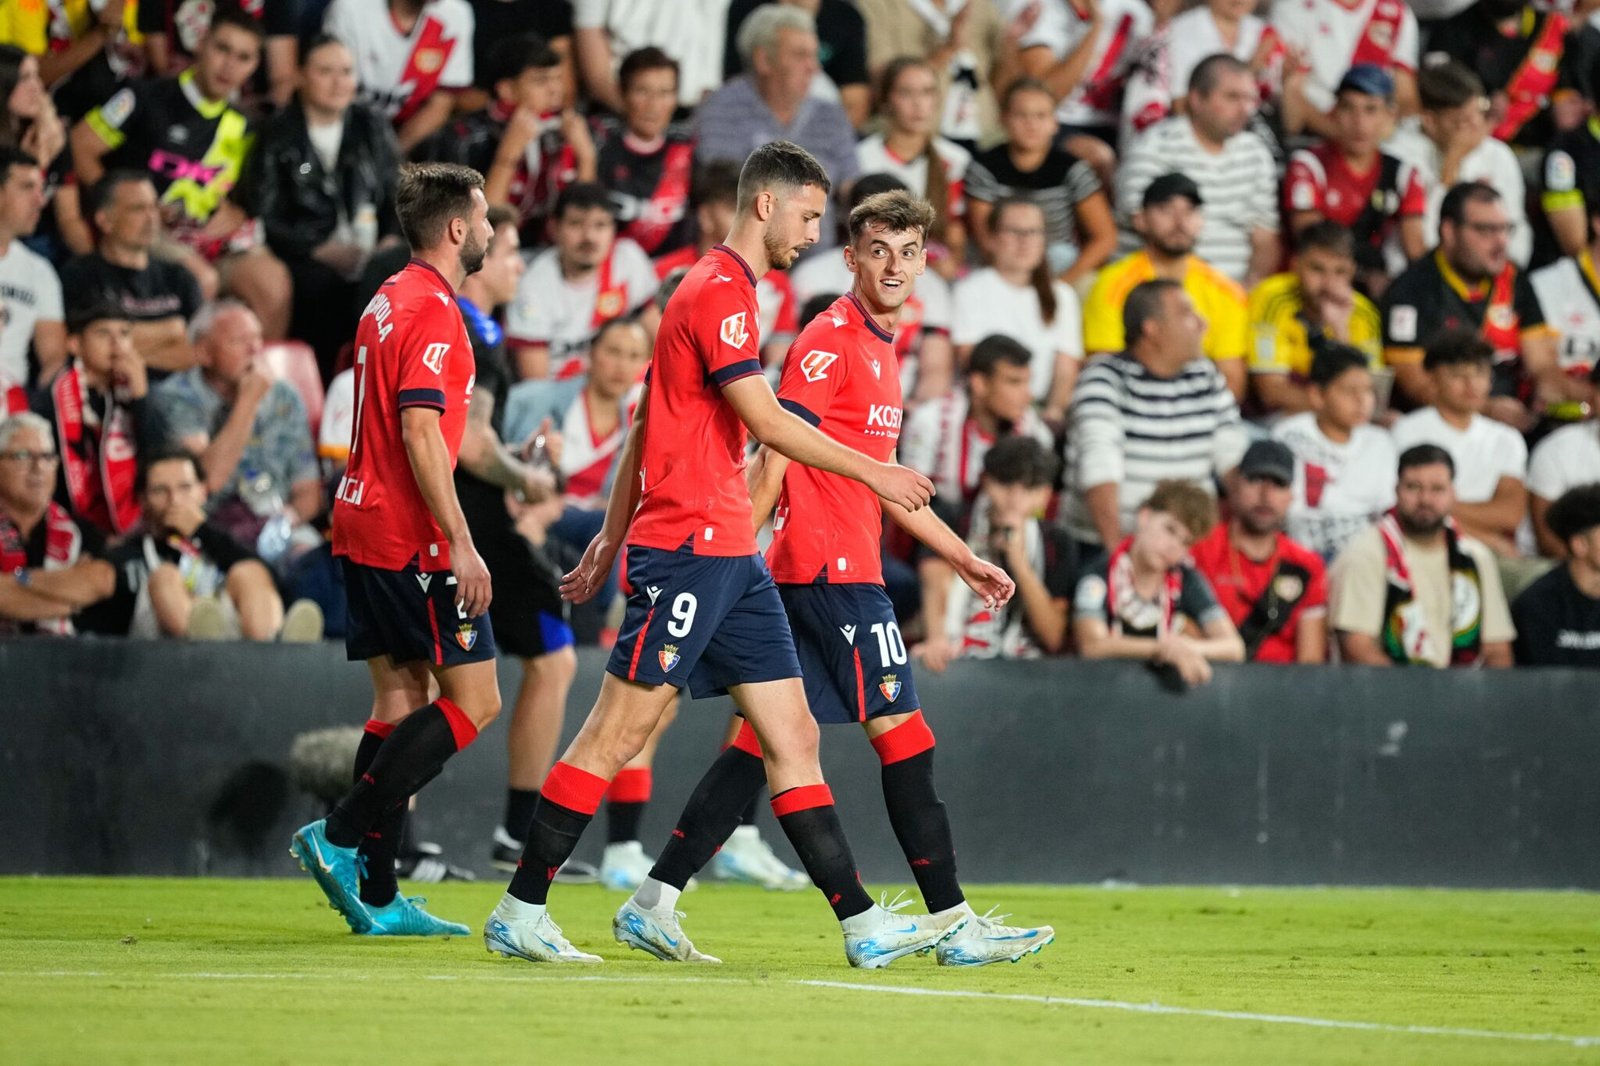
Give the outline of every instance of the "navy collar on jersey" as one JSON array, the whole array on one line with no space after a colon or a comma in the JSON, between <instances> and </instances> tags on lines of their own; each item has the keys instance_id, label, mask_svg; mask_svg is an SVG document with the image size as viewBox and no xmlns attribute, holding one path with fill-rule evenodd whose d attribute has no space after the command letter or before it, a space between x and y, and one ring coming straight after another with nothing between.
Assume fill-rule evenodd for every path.
<instances>
[{"instance_id":1,"label":"navy collar on jersey","mask_svg":"<svg viewBox=\"0 0 1600 1066\"><path fill-rule=\"evenodd\" d=\"M491 314L479 308L465 295L458 294L455 299L468 325L488 348L495 348L501 343L504 335L503 329L498 321L493 318Z\"/></svg>"},{"instance_id":2,"label":"navy collar on jersey","mask_svg":"<svg viewBox=\"0 0 1600 1066\"><path fill-rule=\"evenodd\" d=\"M866 325L879 339L892 344L895 338L893 334L886 331L878 324L860 301L854 292L846 293L847 298L857 309Z\"/></svg>"},{"instance_id":3,"label":"navy collar on jersey","mask_svg":"<svg viewBox=\"0 0 1600 1066\"><path fill-rule=\"evenodd\" d=\"M713 246L712 250L721 252L733 258L743 270L752 286L757 283L757 279L752 269L744 259L736 252L724 244L720 243Z\"/></svg>"},{"instance_id":4,"label":"navy collar on jersey","mask_svg":"<svg viewBox=\"0 0 1600 1066\"><path fill-rule=\"evenodd\" d=\"M420 258L413 256L410 260L408 265L417 266L422 268L435 275L448 292L453 296L455 295L455 290L453 285L433 266Z\"/></svg>"}]
</instances>

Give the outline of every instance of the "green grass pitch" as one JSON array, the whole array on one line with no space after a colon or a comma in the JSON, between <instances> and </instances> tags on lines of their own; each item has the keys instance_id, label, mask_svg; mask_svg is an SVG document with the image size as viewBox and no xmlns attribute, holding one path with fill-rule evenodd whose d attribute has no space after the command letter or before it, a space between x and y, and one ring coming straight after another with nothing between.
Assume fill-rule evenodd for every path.
<instances>
[{"instance_id":1,"label":"green grass pitch","mask_svg":"<svg viewBox=\"0 0 1600 1066\"><path fill-rule=\"evenodd\" d=\"M873 973L846 967L836 926L815 893L781 894L711 884L685 897L688 930L699 946L727 960L721 967L668 966L612 943L608 923L620 897L595 887L556 886L552 911L578 946L606 956L600 967L551 968L488 956L478 939L400 941L349 936L310 881L0 879L0 1063L265 1063L684 1064L1166 1063L1600 1063L1600 900L1591 894L1385 890L979 886L972 900L1057 929L1057 942L1020 964L954 971L914 957ZM431 910L477 928L501 892L498 882L431 887Z\"/></svg>"}]
</instances>

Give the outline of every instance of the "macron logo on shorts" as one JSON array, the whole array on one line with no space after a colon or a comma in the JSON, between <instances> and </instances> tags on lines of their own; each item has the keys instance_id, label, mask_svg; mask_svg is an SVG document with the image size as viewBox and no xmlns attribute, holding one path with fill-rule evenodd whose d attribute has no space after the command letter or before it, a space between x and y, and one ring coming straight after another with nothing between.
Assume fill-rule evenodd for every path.
<instances>
[{"instance_id":1,"label":"macron logo on shorts","mask_svg":"<svg viewBox=\"0 0 1600 1066\"><path fill-rule=\"evenodd\" d=\"M857 631L857 626L853 625L840 626L840 630L847 642L853 645L855 635Z\"/></svg>"},{"instance_id":2,"label":"macron logo on shorts","mask_svg":"<svg viewBox=\"0 0 1600 1066\"><path fill-rule=\"evenodd\" d=\"M428 594L432 578L432 574L419 574L415 576L424 595Z\"/></svg>"},{"instance_id":3,"label":"macron logo on shorts","mask_svg":"<svg viewBox=\"0 0 1600 1066\"><path fill-rule=\"evenodd\" d=\"M649 586L645 590L652 604L656 602L662 590L659 586Z\"/></svg>"}]
</instances>

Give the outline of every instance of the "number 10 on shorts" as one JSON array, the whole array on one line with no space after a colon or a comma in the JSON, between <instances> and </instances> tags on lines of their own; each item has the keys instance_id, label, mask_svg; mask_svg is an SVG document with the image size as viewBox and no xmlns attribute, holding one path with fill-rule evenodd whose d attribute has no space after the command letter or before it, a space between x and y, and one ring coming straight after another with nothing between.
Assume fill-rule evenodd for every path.
<instances>
[{"instance_id":1,"label":"number 10 on shorts","mask_svg":"<svg viewBox=\"0 0 1600 1066\"><path fill-rule=\"evenodd\" d=\"M882 665L886 668L892 665L905 665L908 660L907 650L897 622L878 622L871 627L871 632L877 639Z\"/></svg>"}]
</instances>

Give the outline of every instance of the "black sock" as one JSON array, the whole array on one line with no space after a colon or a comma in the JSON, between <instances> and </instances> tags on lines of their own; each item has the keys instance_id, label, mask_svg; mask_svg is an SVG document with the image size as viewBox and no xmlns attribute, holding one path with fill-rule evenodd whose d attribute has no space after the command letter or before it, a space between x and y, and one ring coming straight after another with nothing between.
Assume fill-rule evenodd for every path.
<instances>
[{"instance_id":1,"label":"black sock","mask_svg":"<svg viewBox=\"0 0 1600 1066\"><path fill-rule=\"evenodd\" d=\"M394 858L398 851L401 834L393 816L386 814L375 828L365 834L359 849L365 864L365 875L361 881L360 895L363 902L382 906L392 901L398 890L394 869ZM393 727L372 719L363 731L353 764L352 782L359 782L367 772ZM404 806L403 802L398 809L399 818L403 819Z\"/></svg>"},{"instance_id":2,"label":"black sock","mask_svg":"<svg viewBox=\"0 0 1600 1066\"><path fill-rule=\"evenodd\" d=\"M524 789L508 788L503 824L507 833L520 843L525 841L539 797L539 791L535 789Z\"/></svg>"},{"instance_id":3,"label":"black sock","mask_svg":"<svg viewBox=\"0 0 1600 1066\"><path fill-rule=\"evenodd\" d=\"M692 876L706 864L736 827L747 796L753 804L766 780L763 760L734 746L723 750L696 787L650 874L652 878L681 890Z\"/></svg>"},{"instance_id":4,"label":"black sock","mask_svg":"<svg viewBox=\"0 0 1600 1066\"><path fill-rule=\"evenodd\" d=\"M756 792L752 795L741 817L740 825L756 826L761 798L759 787Z\"/></svg>"},{"instance_id":5,"label":"black sock","mask_svg":"<svg viewBox=\"0 0 1600 1066\"><path fill-rule=\"evenodd\" d=\"M873 904L860 882L858 872L829 790L824 783L789 789L772 797L773 812L814 884L822 891L838 919L842 921L869 910Z\"/></svg>"},{"instance_id":6,"label":"black sock","mask_svg":"<svg viewBox=\"0 0 1600 1066\"><path fill-rule=\"evenodd\" d=\"M945 807L937 795L933 781L933 761L934 749L930 747L920 753L882 767L881 779L889 820L914 875L929 912L935 913L960 905L965 899L957 878L953 840Z\"/></svg>"},{"instance_id":7,"label":"black sock","mask_svg":"<svg viewBox=\"0 0 1600 1066\"><path fill-rule=\"evenodd\" d=\"M547 902L549 887L557 872L570 856L597 809L608 784L606 780L558 760L545 780L529 828L521 859L507 890L508 894L525 903L542 905Z\"/></svg>"},{"instance_id":8,"label":"black sock","mask_svg":"<svg viewBox=\"0 0 1600 1066\"><path fill-rule=\"evenodd\" d=\"M622 802L611 800L606 805L607 819L607 843L612 844L640 840L639 829L642 816L647 804L640 802Z\"/></svg>"},{"instance_id":9,"label":"black sock","mask_svg":"<svg viewBox=\"0 0 1600 1066\"><path fill-rule=\"evenodd\" d=\"M383 742L368 768L361 774L352 789L339 802L325 824L329 842L342 847L358 847L366 832L376 827L381 816L397 804L401 804L440 771L445 762L477 734L471 722L453 702L441 698L406 717Z\"/></svg>"}]
</instances>

